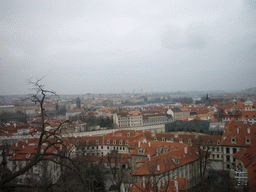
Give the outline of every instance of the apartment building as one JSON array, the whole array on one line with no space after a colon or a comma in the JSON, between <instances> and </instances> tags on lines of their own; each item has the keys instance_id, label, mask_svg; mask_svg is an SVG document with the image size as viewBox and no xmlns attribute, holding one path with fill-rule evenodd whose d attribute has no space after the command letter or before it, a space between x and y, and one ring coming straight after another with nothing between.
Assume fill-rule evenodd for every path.
<instances>
[{"instance_id":1,"label":"apartment building","mask_svg":"<svg viewBox=\"0 0 256 192\"><path fill-rule=\"evenodd\" d=\"M187 178L187 190L193 187L200 182L200 171L199 166L200 162L198 153L196 149L188 146L175 149L165 153L162 153L152 157L149 157L143 161L138 161L131 175L135 178L136 183L142 181L152 181L152 183L155 178L160 179L160 183L164 183L170 180L175 180L175 178Z\"/></svg>"},{"instance_id":2,"label":"apartment building","mask_svg":"<svg viewBox=\"0 0 256 192\"><path fill-rule=\"evenodd\" d=\"M143 115L143 124L144 126L149 125L165 124L170 122L174 120L173 119L171 115L165 114L152 114L150 115Z\"/></svg>"},{"instance_id":3,"label":"apartment building","mask_svg":"<svg viewBox=\"0 0 256 192\"><path fill-rule=\"evenodd\" d=\"M130 112L125 112L115 113L113 116L113 121L117 126L118 127L122 128L123 127L131 127L142 126L143 124L143 117L141 113L142 112L137 111L134 111Z\"/></svg>"}]
</instances>

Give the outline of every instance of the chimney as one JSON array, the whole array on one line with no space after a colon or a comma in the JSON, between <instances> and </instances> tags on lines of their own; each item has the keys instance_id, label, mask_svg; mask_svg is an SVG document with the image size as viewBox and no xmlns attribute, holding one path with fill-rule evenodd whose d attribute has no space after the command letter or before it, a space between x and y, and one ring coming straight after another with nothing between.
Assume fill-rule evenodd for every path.
<instances>
[{"instance_id":1,"label":"chimney","mask_svg":"<svg viewBox=\"0 0 256 192\"><path fill-rule=\"evenodd\" d=\"M160 165L157 165L157 171L160 172Z\"/></svg>"},{"instance_id":2,"label":"chimney","mask_svg":"<svg viewBox=\"0 0 256 192\"><path fill-rule=\"evenodd\" d=\"M139 148L141 143L141 142L139 140L138 145Z\"/></svg>"},{"instance_id":3,"label":"chimney","mask_svg":"<svg viewBox=\"0 0 256 192\"><path fill-rule=\"evenodd\" d=\"M15 146L18 147L18 142L17 143L16 141Z\"/></svg>"},{"instance_id":4,"label":"chimney","mask_svg":"<svg viewBox=\"0 0 256 192\"><path fill-rule=\"evenodd\" d=\"M184 148L184 153L187 154L187 147Z\"/></svg>"},{"instance_id":5,"label":"chimney","mask_svg":"<svg viewBox=\"0 0 256 192\"><path fill-rule=\"evenodd\" d=\"M143 175L143 188L145 188L145 177Z\"/></svg>"},{"instance_id":6,"label":"chimney","mask_svg":"<svg viewBox=\"0 0 256 192\"><path fill-rule=\"evenodd\" d=\"M148 156L149 161L151 161L150 156L150 154L146 155Z\"/></svg>"},{"instance_id":7,"label":"chimney","mask_svg":"<svg viewBox=\"0 0 256 192\"><path fill-rule=\"evenodd\" d=\"M151 147L151 143L149 141L148 146Z\"/></svg>"},{"instance_id":8,"label":"chimney","mask_svg":"<svg viewBox=\"0 0 256 192\"><path fill-rule=\"evenodd\" d=\"M239 134L239 127L237 127L237 134Z\"/></svg>"},{"instance_id":9,"label":"chimney","mask_svg":"<svg viewBox=\"0 0 256 192\"><path fill-rule=\"evenodd\" d=\"M250 134L250 128L251 127L247 128L247 133Z\"/></svg>"}]
</instances>

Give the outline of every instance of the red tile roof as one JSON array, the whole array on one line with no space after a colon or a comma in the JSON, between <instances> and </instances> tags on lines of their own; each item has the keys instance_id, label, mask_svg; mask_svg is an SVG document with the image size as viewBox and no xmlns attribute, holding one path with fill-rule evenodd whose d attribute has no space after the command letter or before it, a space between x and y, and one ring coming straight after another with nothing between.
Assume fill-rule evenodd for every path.
<instances>
[{"instance_id":1,"label":"red tile roof","mask_svg":"<svg viewBox=\"0 0 256 192\"><path fill-rule=\"evenodd\" d=\"M195 161L199 159L198 155L196 153L197 149L193 148L187 147L187 154L185 154L185 152L184 148L178 149L175 150L167 153L160 154L157 156L155 156L145 159L145 163L143 164L132 172L132 175L137 176L158 175L170 170Z\"/></svg>"},{"instance_id":2,"label":"red tile roof","mask_svg":"<svg viewBox=\"0 0 256 192\"><path fill-rule=\"evenodd\" d=\"M246 168L247 168L248 174L249 183L251 190L252 191L256 191L256 145L255 145L245 149L243 149L239 151L235 154L235 158L240 159L243 163Z\"/></svg>"},{"instance_id":3,"label":"red tile roof","mask_svg":"<svg viewBox=\"0 0 256 192\"><path fill-rule=\"evenodd\" d=\"M226 122L224 131L222 139L221 145L230 146L235 146L248 147L252 145L256 145L256 124L254 124L250 125L249 123L245 123L240 121L238 121L233 118L231 121L227 122ZM246 141L248 138L250 142L246 143ZM233 138L236 141L232 141Z\"/></svg>"}]
</instances>

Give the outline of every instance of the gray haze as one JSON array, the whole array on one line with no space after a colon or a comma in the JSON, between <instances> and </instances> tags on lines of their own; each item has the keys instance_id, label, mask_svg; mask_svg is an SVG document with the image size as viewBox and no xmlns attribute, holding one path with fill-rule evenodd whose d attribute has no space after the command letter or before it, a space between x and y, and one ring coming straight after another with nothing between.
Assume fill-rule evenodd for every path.
<instances>
[{"instance_id":1,"label":"gray haze","mask_svg":"<svg viewBox=\"0 0 256 192\"><path fill-rule=\"evenodd\" d=\"M153 91L223 90L241 89L255 86L256 78L256 0L168 0L154 1L150 0L118 1L79 0L43 1L20 1L0 0L0 71L1 79L0 95L25 94L29 92L29 87L25 81L32 77L44 77L43 82L47 88L54 90L59 94L102 93L120 93L123 91L130 92L134 90Z\"/></svg>"}]
</instances>

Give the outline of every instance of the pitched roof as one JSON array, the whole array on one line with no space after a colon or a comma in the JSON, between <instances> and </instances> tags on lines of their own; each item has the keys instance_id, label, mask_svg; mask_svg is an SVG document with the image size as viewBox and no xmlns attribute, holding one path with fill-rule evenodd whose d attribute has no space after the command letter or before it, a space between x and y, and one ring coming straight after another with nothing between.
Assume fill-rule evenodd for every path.
<instances>
[{"instance_id":1,"label":"pitched roof","mask_svg":"<svg viewBox=\"0 0 256 192\"><path fill-rule=\"evenodd\" d=\"M247 168L248 172L248 174L249 184L252 191L256 191L256 145L255 145L245 149L243 149L239 151L235 154L235 158L240 159L243 163L246 168Z\"/></svg>"},{"instance_id":2,"label":"pitched roof","mask_svg":"<svg viewBox=\"0 0 256 192\"><path fill-rule=\"evenodd\" d=\"M232 121L226 122L222 139L221 145L232 146L239 146L248 147L252 145L256 145L256 139L255 141L256 135L256 124L254 124L250 125L249 123L245 123L240 121L238 121L233 118L233 119L230 120ZM250 142L246 142L246 141L248 138Z\"/></svg>"},{"instance_id":3,"label":"pitched roof","mask_svg":"<svg viewBox=\"0 0 256 192\"><path fill-rule=\"evenodd\" d=\"M184 148L177 149L173 151L166 153L159 154L158 156L154 156L150 158L145 159L145 162L139 168L135 169L132 173L132 175L136 176L157 175L176 168L194 161L198 160L199 157L196 153L197 149L195 148L187 147L187 152L186 154Z\"/></svg>"},{"instance_id":4,"label":"pitched roof","mask_svg":"<svg viewBox=\"0 0 256 192\"><path fill-rule=\"evenodd\" d=\"M140 156L149 156L147 155L153 156L159 153L163 153L163 149L168 149L166 150L170 151L183 148L188 146L188 144L179 143L175 143L155 141L150 141L144 140L143 142L139 141L139 143L135 149L131 152L131 155ZM144 153L139 153L139 149L140 150L143 149Z\"/></svg>"}]
</instances>

